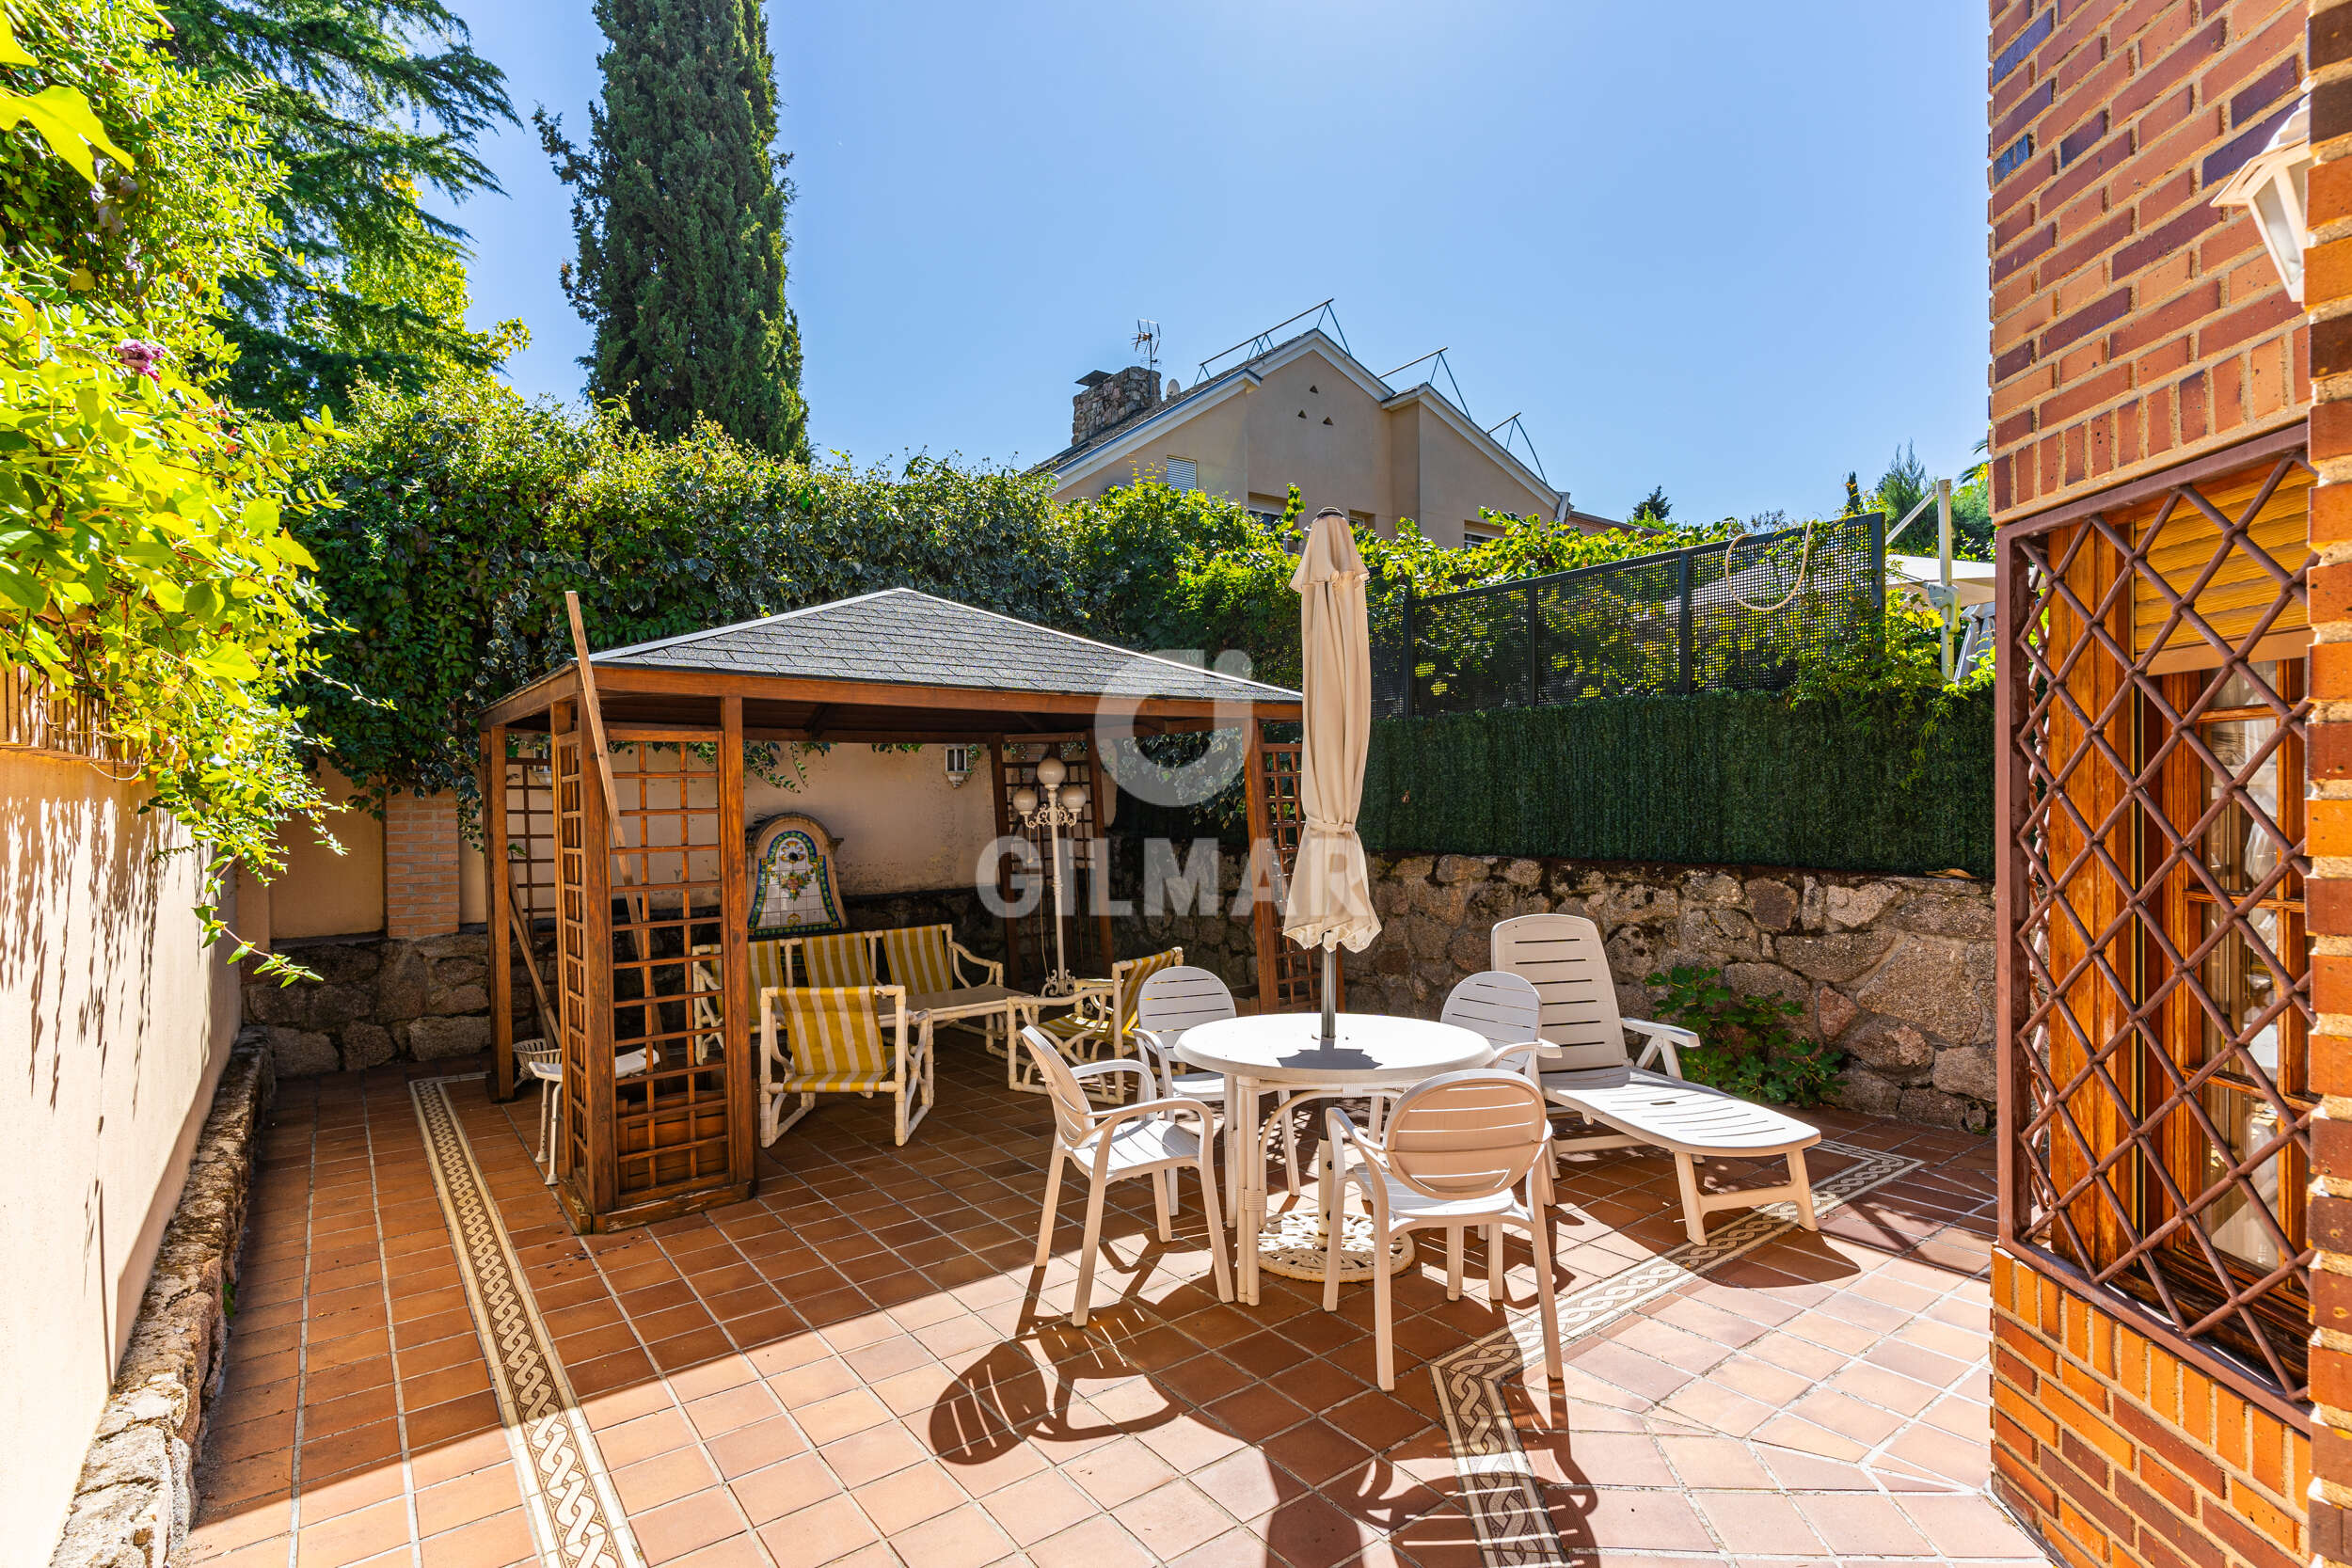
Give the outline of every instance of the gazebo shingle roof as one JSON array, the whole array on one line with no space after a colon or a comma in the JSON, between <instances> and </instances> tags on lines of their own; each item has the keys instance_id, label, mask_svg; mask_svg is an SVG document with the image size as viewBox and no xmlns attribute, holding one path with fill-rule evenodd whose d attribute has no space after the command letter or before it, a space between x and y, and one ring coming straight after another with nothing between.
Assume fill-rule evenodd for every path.
<instances>
[{"instance_id":1,"label":"gazebo shingle roof","mask_svg":"<svg viewBox=\"0 0 2352 1568\"><path fill-rule=\"evenodd\" d=\"M1297 692L1152 655L1145 655L909 589L898 587L765 618L596 653L595 665L1015 691L1238 702L1297 701Z\"/></svg>"}]
</instances>

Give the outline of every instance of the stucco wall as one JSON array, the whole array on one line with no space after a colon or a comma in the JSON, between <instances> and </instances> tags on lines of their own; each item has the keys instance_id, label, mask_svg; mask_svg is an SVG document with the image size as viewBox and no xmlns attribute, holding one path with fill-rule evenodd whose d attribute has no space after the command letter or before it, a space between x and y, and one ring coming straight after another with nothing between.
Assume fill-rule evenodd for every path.
<instances>
[{"instance_id":1,"label":"stucco wall","mask_svg":"<svg viewBox=\"0 0 2352 1568\"><path fill-rule=\"evenodd\" d=\"M202 944L193 913L199 866L190 854L157 863L154 850L185 838L166 817L137 815L140 792L75 759L0 750L0 840L10 847L0 879L0 1147L14 1153L0 1191L0 1277L9 1281L0 1331L0 1566L47 1562L196 1139L235 1032L235 974Z\"/></svg>"},{"instance_id":2,"label":"stucco wall","mask_svg":"<svg viewBox=\"0 0 2352 1568\"><path fill-rule=\"evenodd\" d=\"M378 924L372 929L277 938L276 947L321 976L288 987L257 976L246 979L246 1016L268 1028L279 1073L290 1076L373 1067L388 1061L448 1059L469 1055L489 1046L484 862L478 847L460 846L457 930L404 941L381 930L381 867L358 859L318 862L319 880L376 879ZM800 787L789 790L747 777L745 807L748 824L785 812L815 816L840 843L838 869L852 925L860 928L954 917L969 942L1002 945L994 922L976 920L975 870L996 831L986 761L961 788L947 784L942 746L879 753L862 743L802 758ZM316 907L360 908L361 900L346 890L298 885L284 878L268 891L275 909L300 898ZM514 995L527 1008L528 983L517 969ZM453 799L438 806L455 817ZM540 1032L526 1019L523 1033Z\"/></svg>"},{"instance_id":3,"label":"stucco wall","mask_svg":"<svg viewBox=\"0 0 2352 1568\"><path fill-rule=\"evenodd\" d=\"M307 822L291 822L280 830L279 840L286 869L268 885L270 933L274 938L297 940L378 931L384 927L384 823L372 814L349 808L352 786L338 771L327 768L318 773L322 789L336 807L326 825L343 852L340 855L320 842L315 831Z\"/></svg>"},{"instance_id":4,"label":"stucco wall","mask_svg":"<svg viewBox=\"0 0 2352 1568\"><path fill-rule=\"evenodd\" d=\"M803 758L803 787L787 790L746 777L746 821L755 822L782 811L814 816L845 845L840 864L846 894L874 895L969 883L982 849L995 833L984 768L961 791L946 784L942 747L930 746L917 752L876 752L866 745L847 745ZM281 837L288 867L266 890L266 933L274 942L307 942L327 938L373 937L385 929L385 837L383 821L362 810L347 809L334 814L328 826L346 852L340 856L321 846L308 825L291 824ZM485 861L479 845L459 840L457 922L470 927L488 918ZM349 784L328 769L322 780L331 801L342 806L351 794ZM457 798L445 794L428 805L455 822Z\"/></svg>"},{"instance_id":5,"label":"stucco wall","mask_svg":"<svg viewBox=\"0 0 2352 1568\"><path fill-rule=\"evenodd\" d=\"M803 758L803 784L789 791L746 776L745 822L751 826L781 812L810 816L822 824L839 844L838 872L846 897L862 897L943 888L971 887L982 852L997 833L985 756L962 787L950 787L944 770L944 747L928 745L915 752L876 752L866 744L850 744Z\"/></svg>"},{"instance_id":6,"label":"stucco wall","mask_svg":"<svg viewBox=\"0 0 2352 1568\"><path fill-rule=\"evenodd\" d=\"M1417 451L1415 493L1397 498L1398 509L1417 519L1425 536L1448 546L1463 543L1463 523L1475 519L1482 507L1508 513L1548 515L1551 503L1510 478L1424 401L1389 413L1398 426L1395 440L1412 440Z\"/></svg>"}]
</instances>

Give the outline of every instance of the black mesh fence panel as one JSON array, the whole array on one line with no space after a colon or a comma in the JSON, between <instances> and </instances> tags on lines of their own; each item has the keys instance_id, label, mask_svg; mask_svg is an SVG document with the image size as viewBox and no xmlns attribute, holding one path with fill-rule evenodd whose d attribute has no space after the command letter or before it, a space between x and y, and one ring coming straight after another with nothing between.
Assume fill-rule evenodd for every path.
<instances>
[{"instance_id":1,"label":"black mesh fence panel","mask_svg":"<svg viewBox=\"0 0 2352 1568\"><path fill-rule=\"evenodd\" d=\"M1445 594L1383 600L1372 615L1375 716L1450 714L1571 703L1584 698L1718 689L1775 690L1793 682L1804 653L1878 635L1883 611L1883 518L1874 514L1793 529L1543 577L1496 583Z\"/></svg>"}]
</instances>

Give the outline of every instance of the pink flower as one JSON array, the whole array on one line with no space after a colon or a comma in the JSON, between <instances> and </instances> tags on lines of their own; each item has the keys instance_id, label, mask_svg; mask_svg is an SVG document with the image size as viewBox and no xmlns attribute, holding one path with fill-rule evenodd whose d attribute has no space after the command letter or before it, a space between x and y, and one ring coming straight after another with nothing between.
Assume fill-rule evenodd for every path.
<instances>
[{"instance_id":1,"label":"pink flower","mask_svg":"<svg viewBox=\"0 0 2352 1568\"><path fill-rule=\"evenodd\" d=\"M156 368L166 353L162 344L132 339L117 344L114 351L119 363L127 370L153 380L160 380Z\"/></svg>"}]
</instances>

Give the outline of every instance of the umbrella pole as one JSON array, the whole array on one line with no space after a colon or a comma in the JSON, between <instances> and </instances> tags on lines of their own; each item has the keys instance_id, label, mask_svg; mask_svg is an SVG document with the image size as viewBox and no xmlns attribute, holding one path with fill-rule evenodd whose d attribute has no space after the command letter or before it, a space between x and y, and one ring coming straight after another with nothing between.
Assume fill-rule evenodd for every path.
<instances>
[{"instance_id":1,"label":"umbrella pole","mask_svg":"<svg viewBox=\"0 0 2352 1568\"><path fill-rule=\"evenodd\" d=\"M1336 942L1326 942L1323 948L1323 967L1321 995L1321 1043L1326 1050L1335 1045Z\"/></svg>"}]
</instances>

